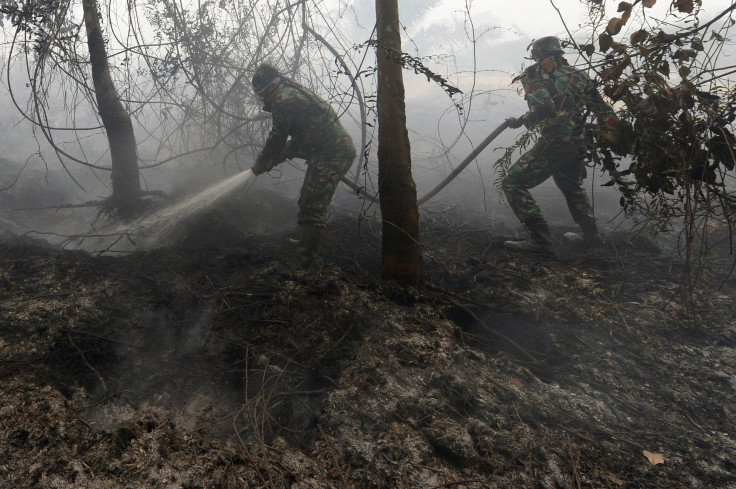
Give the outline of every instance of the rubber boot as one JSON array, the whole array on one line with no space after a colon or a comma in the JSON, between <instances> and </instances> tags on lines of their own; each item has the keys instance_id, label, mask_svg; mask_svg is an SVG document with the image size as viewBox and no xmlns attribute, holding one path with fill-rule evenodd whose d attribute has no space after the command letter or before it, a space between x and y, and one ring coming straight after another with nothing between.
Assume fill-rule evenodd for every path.
<instances>
[{"instance_id":1,"label":"rubber boot","mask_svg":"<svg viewBox=\"0 0 736 489\"><path fill-rule=\"evenodd\" d=\"M503 246L511 251L529 253L554 255L555 251L554 242L546 221L542 218L527 221L524 225L531 235L531 239L519 241L504 241Z\"/></svg>"},{"instance_id":2,"label":"rubber boot","mask_svg":"<svg viewBox=\"0 0 736 489\"><path fill-rule=\"evenodd\" d=\"M598 232L597 225L595 219L587 218L578 223L580 226L583 233L582 235L572 232L565 233L563 236L564 241L569 245L580 250L585 250L602 246L603 242Z\"/></svg>"},{"instance_id":3,"label":"rubber boot","mask_svg":"<svg viewBox=\"0 0 736 489\"><path fill-rule=\"evenodd\" d=\"M311 267L316 257L319 245L324 228L319 226L311 225L301 225L301 237L297 246L296 256L296 260L298 268L305 270Z\"/></svg>"}]
</instances>

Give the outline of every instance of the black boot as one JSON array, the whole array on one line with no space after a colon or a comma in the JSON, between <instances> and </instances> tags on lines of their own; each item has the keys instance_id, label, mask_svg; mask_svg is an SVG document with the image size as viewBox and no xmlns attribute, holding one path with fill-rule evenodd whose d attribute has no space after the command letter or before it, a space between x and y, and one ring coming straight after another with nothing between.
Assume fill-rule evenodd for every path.
<instances>
[{"instance_id":1,"label":"black boot","mask_svg":"<svg viewBox=\"0 0 736 489\"><path fill-rule=\"evenodd\" d=\"M519 241L506 241L503 243L504 247L512 251L519 252L554 255L555 251L554 242L548 226L544 218L539 218L527 221L524 225L531 235L531 239Z\"/></svg>"},{"instance_id":2,"label":"black boot","mask_svg":"<svg viewBox=\"0 0 736 489\"><path fill-rule=\"evenodd\" d=\"M585 250L602 246L603 242L598 232L596 221L591 218L587 217L578 221L583 233L582 235L576 233L570 232L564 234L563 238L568 245L581 250Z\"/></svg>"},{"instance_id":3,"label":"black boot","mask_svg":"<svg viewBox=\"0 0 736 489\"><path fill-rule=\"evenodd\" d=\"M319 226L311 225L301 225L301 237L297 246L296 257L297 266L303 270L310 268L316 257L319 245L324 228Z\"/></svg>"}]
</instances>

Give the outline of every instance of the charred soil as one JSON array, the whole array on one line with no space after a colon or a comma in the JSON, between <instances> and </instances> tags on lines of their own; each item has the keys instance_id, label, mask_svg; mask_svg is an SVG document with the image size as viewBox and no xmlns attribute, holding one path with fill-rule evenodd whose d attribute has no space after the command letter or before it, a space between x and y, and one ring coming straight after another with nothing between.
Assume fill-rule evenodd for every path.
<instances>
[{"instance_id":1,"label":"charred soil","mask_svg":"<svg viewBox=\"0 0 736 489\"><path fill-rule=\"evenodd\" d=\"M251 236L236 231L237 212L223 207L195 225L179 246L113 257L63 250L32 239L8 236L0 242L0 486L10 488L345 488L615 488L736 488L736 329L735 280L714 273L688 285L683 261L625 233L610 235L602 249L582 252L563 251L559 257L510 254L501 244L512 232L481 217L443 208L422 211L423 285L415 291L379 280L379 244L375 222L336 215L328 227L317 268L307 273L292 270L294 230Z\"/></svg>"}]
</instances>

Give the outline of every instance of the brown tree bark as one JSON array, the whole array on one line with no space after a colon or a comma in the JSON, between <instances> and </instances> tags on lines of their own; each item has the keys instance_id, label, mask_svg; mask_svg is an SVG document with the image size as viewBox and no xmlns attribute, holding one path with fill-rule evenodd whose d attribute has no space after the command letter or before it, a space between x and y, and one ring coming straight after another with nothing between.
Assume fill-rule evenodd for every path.
<instances>
[{"instance_id":1,"label":"brown tree bark","mask_svg":"<svg viewBox=\"0 0 736 489\"><path fill-rule=\"evenodd\" d=\"M96 0L82 0L94 87L99 111L107 136L110 148L112 171L112 192L111 201L114 209L122 216L129 215L140 201L140 181L137 157L137 145L130 116L122 105L111 78L104 39L101 31Z\"/></svg>"},{"instance_id":2,"label":"brown tree bark","mask_svg":"<svg viewBox=\"0 0 736 489\"><path fill-rule=\"evenodd\" d=\"M401 47L398 0L376 0L377 32L377 67L378 73L377 106L379 130L378 161L380 207L382 216L382 275L385 280L392 280L405 285L418 285L421 278L421 251L419 239L419 218L416 187L411 170L410 146L406 124L405 94L402 69L400 61Z\"/></svg>"}]
</instances>

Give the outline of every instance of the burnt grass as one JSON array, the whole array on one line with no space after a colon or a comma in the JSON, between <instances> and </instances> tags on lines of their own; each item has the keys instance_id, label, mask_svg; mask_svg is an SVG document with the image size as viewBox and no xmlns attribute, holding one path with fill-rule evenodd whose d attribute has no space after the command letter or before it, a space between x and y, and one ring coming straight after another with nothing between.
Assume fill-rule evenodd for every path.
<instances>
[{"instance_id":1,"label":"burnt grass","mask_svg":"<svg viewBox=\"0 0 736 489\"><path fill-rule=\"evenodd\" d=\"M239 210L221 208L195 224L177 246L119 256L97 256L85 252L63 250L36 239L6 235L0 242L0 487L7 488L508 488L736 488L736 327L733 279L712 270L687 283L683 259L663 254L649 242L624 232L610 234L603 249L583 252L562 249L559 258L510 254L501 245L515 230L456 209L429 209L422 212L423 285L409 290L381 280L377 221L336 214L330 223L315 271L302 274L291 267L296 228L253 236L238 231Z\"/></svg>"}]
</instances>

